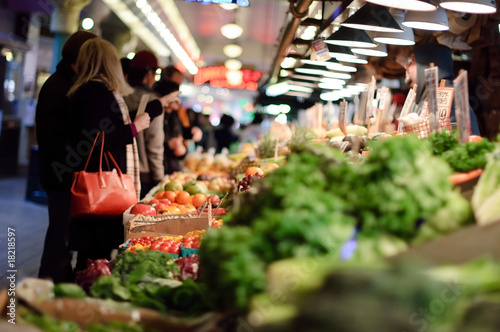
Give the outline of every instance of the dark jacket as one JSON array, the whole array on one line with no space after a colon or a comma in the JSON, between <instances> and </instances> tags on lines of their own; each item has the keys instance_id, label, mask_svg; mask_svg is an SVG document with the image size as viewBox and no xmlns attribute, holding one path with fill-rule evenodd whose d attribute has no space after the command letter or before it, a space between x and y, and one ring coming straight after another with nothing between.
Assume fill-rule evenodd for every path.
<instances>
[{"instance_id":1,"label":"dark jacket","mask_svg":"<svg viewBox=\"0 0 500 332\"><path fill-rule=\"evenodd\" d=\"M122 114L115 98L113 94L104 83L97 81L90 81L79 88L69 99L69 109L72 134L72 151L75 162L71 165L76 170L81 170L83 169L91 146L97 132L101 130L105 131L105 138L104 149L110 151L123 173L126 173L126 145L133 143L133 135L130 125L124 125ZM99 153L96 151L90 161L87 171L94 172L98 170L99 158Z\"/></svg>"},{"instance_id":2,"label":"dark jacket","mask_svg":"<svg viewBox=\"0 0 500 332\"><path fill-rule=\"evenodd\" d=\"M165 113L164 128L165 135L164 148L165 157L164 159L165 173L170 174L177 171L181 171L182 167L181 162L185 156L176 156L172 150L168 147L168 141L172 138L180 136L183 136L183 128L179 119L176 111L172 111L171 113Z\"/></svg>"},{"instance_id":3,"label":"dark jacket","mask_svg":"<svg viewBox=\"0 0 500 332\"><path fill-rule=\"evenodd\" d=\"M56 72L49 77L41 89L38 99L36 111L36 134L39 147L39 166L40 182L44 189L48 191L55 190L68 190L71 185L72 173L65 170L66 147L69 146L70 133L66 94L72 86L75 73L68 62L63 59L57 66Z\"/></svg>"},{"instance_id":4,"label":"dark jacket","mask_svg":"<svg viewBox=\"0 0 500 332\"><path fill-rule=\"evenodd\" d=\"M441 44L423 44L415 47L415 56L417 64L417 87L415 103L413 105L410 111L420 114L424 103L427 99L428 93L425 83L425 69L430 68L430 63L432 63L438 67L438 83L442 80L446 80L446 86L453 87L454 71L451 49ZM479 135L479 130L476 117L471 107L469 107L470 118L471 122L471 130L473 134ZM456 123L455 106L453 102L450 114L450 119L452 123Z\"/></svg>"}]
</instances>

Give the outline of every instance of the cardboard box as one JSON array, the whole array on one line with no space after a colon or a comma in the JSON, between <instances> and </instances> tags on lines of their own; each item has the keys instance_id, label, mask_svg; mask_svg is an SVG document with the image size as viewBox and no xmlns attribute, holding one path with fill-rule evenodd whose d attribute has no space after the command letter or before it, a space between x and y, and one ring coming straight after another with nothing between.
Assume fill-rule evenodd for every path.
<instances>
[{"instance_id":1,"label":"cardboard box","mask_svg":"<svg viewBox=\"0 0 500 332\"><path fill-rule=\"evenodd\" d=\"M165 235L183 235L190 231L208 229L209 227L208 217L207 213L203 213L199 216L194 214L176 215L164 215L153 218L147 218L148 216L139 215L128 222L126 229L126 240L144 236L153 236L153 237ZM221 216L217 216L212 219L217 219Z\"/></svg>"}]
</instances>

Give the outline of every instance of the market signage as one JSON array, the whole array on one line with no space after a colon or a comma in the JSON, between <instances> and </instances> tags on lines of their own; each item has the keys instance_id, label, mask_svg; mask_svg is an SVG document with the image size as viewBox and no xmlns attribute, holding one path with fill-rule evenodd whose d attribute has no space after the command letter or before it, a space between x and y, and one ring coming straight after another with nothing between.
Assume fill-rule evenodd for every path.
<instances>
[{"instance_id":1,"label":"market signage","mask_svg":"<svg viewBox=\"0 0 500 332\"><path fill-rule=\"evenodd\" d=\"M194 76L194 84L199 85L207 83L214 87L221 87L231 89L244 89L253 91L257 90L258 82L262 76L262 72L258 71L246 70L237 71L242 78L237 82L228 81L228 73L233 75L234 71L229 71L225 66L215 66L213 67L199 68L198 72Z\"/></svg>"},{"instance_id":2,"label":"market signage","mask_svg":"<svg viewBox=\"0 0 500 332\"><path fill-rule=\"evenodd\" d=\"M186 2L199 2L203 4L213 4L211 3L218 4L235 4L241 7L245 7L249 6L249 0L186 0Z\"/></svg>"}]
</instances>

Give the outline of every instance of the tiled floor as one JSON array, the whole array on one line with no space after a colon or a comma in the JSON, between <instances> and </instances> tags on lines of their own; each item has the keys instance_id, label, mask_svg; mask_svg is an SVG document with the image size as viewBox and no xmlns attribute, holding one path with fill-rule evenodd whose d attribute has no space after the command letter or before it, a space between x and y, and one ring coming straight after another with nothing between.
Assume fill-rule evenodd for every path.
<instances>
[{"instance_id":1,"label":"tiled floor","mask_svg":"<svg viewBox=\"0 0 500 332\"><path fill-rule=\"evenodd\" d=\"M8 269L7 262L7 235L8 227L15 229L16 254L15 261L17 271L17 281L29 276L37 277L45 235L48 224L48 217L47 206L34 203L25 200L27 180L26 177L20 176L12 178L0 178L0 288L2 288L7 284L6 273Z\"/></svg>"}]
</instances>

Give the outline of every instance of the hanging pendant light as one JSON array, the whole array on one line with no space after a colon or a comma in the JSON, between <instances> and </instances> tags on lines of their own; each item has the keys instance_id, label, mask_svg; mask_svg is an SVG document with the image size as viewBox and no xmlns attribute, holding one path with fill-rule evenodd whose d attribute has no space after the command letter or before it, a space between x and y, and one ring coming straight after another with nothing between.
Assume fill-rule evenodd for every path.
<instances>
[{"instance_id":1,"label":"hanging pendant light","mask_svg":"<svg viewBox=\"0 0 500 332\"><path fill-rule=\"evenodd\" d=\"M392 16L386 7L380 5L369 3L367 3L358 10L341 24L341 26L369 31L386 32L403 32L402 28Z\"/></svg>"},{"instance_id":2,"label":"hanging pendant light","mask_svg":"<svg viewBox=\"0 0 500 332\"><path fill-rule=\"evenodd\" d=\"M386 44L406 46L410 46L415 45L413 29L409 27L405 27L407 28L402 32L394 33L380 32L373 38L375 42ZM405 16L405 12L406 11L392 8L390 11L393 16L400 25L402 25Z\"/></svg>"},{"instance_id":3,"label":"hanging pendant light","mask_svg":"<svg viewBox=\"0 0 500 332\"><path fill-rule=\"evenodd\" d=\"M326 60L326 65L327 69L336 71L345 72L356 72L357 70L357 68L353 66L344 65L339 62L335 59L331 59L327 61Z\"/></svg>"},{"instance_id":4,"label":"hanging pendant light","mask_svg":"<svg viewBox=\"0 0 500 332\"><path fill-rule=\"evenodd\" d=\"M450 10L464 13L479 14L491 14L496 13L496 5L495 0L441 0L440 6L446 9Z\"/></svg>"},{"instance_id":5,"label":"hanging pendant light","mask_svg":"<svg viewBox=\"0 0 500 332\"><path fill-rule=\"evenodd\" d=\"M230 23L221 27L221 32L223 36L229 39L235 39L241 36L243 32L243 28L235 23Z\"/></svg>"},{"instance_id":6,"label":"hanging pendant light","mask_svg":"<svg viewBox=\"0 0 500 332\"><path fill-rule=\"evenodd\" d=\"M340 56L336 57L336 58L338 61L343 62L355 64L367 64L368 62L366 56L356 55L348 56L350 55L346 55L344 56Z\"/></svg>"},{"instance_id":7,"label":"hanging pendant light","mask_svg":"<svg viewBox=\"0 0 500 332\"><path fill-rule=\"evenodd\" d=\"M388 55L387 48L386 44L380 44L375 48L368 49L364 48L352 48L353 53L368 56L381 57L385 57Z\"/></svg>"},{"instance_id":8,"label":"hanging pendant light","mask_svg":"<svg viewBox=\"0 0 500 332\"><path fill-rule=\"evenodd\" d=\"M330 35L324 42L328 44L351 47L358 47L373 48L377 46L377 45L364 30L354 29L342 26L335 32Z\"/></svg>"},{"instance_id":9,"label":"hanging pendant light","mask_svg":"<svg viewBox=\"0 0 500 332\"><path fill-rule=\"evenodd\" d=\"M348 47L330 44L327 44L328 49L330 57L344 56L347 55L353 56L354 55L350 49Z\"/></svg>"},{"instance_id":10,"label":"hanging pendant light","mask_svg":"<svg viewBox=\"0 0 500 332\"><path fill-rule=\"evenodd\" d=\"M411 28L424 30L439 31L445 31L449 30L447 12L442 8L437 8L436 11L428 12L419 12L411 11L407 12L404 20L403 25Z\"/></svg>"},{"instance_id":11,"label":"hanging pendant light","mask_svg":"<svg viewBox=\"0 0 500 332\"><path fill-rule=\"evenodd\" d=\"M223 49L223 52L227 57L232 58L236 58L240 56L242 54L243 50L241 46L237 44L227 44L229 45L225 45Z\"/></svg>"},{"instance_id":12,"label":"hanging pendant light","mask_svg":"<svg viewBox=\"0 0 500 332\"><path fill-rule=\"evenodd\" d=\"M242 62L236 59L229 59L224 62L224 66L230 71L236 71L240 70L242 66Z\"/></svg>"},{"instance_id":13,"label":"hanging pendant light","mask_svg":"<svg viewBox=\"0 0 500 332\"><path fill-rule=\"evenodd\" d=\"M436 6L431 3L430 0L365 0L368 2L389 7L396 8L404 10L421 11L432 11L436 9Z\"/></svg>"}]
</instances>

